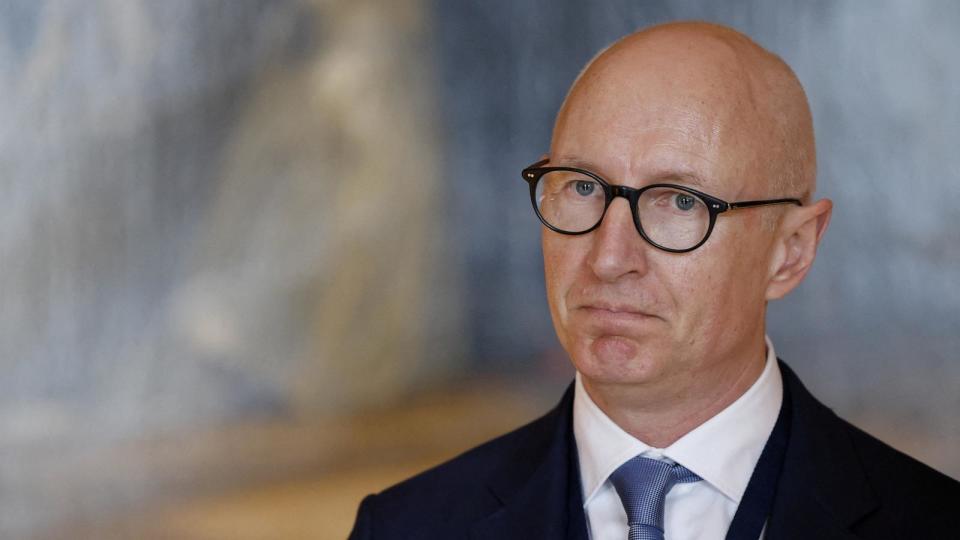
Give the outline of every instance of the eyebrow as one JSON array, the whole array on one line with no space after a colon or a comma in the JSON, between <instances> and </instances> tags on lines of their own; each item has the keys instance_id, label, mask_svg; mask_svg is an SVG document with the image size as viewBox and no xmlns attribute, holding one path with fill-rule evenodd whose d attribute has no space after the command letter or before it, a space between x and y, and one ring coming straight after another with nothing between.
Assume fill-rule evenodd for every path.
<instances>
[{"instance_id":1,"label":"eyebrow","mask_svg":"<svg viewBox=\"0 0 960 540\"><path fill-rule=\"evenodd\" d=\"M682 183L691 184L703 188L707 187L706 183L699 175L687 170L663 170L644 177L643 180L651 181L651 183ZM551 158L548 158L547 166L573 167L587 170L614 184L621 183L623 180L616 180L604 174L598 172L600 168L592 162L587 161L575 156L562 156L555 161Z\"/></svg>"}]
</instances>

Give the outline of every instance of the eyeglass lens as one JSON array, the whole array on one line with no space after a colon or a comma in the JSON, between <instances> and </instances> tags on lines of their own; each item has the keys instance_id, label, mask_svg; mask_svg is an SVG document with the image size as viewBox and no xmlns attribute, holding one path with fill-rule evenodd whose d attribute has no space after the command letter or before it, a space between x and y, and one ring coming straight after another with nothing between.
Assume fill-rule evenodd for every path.
<instances>
[{"instance_id":1,"label":"eyeglass lens","mask_svg":"<svg viewBox=\"0 0 960 540\"><path fill-rule=\"evenodd\" d=\"M700 197L679 187L652 187L644 190L639 197L637 211L641 228L652 242L667 249L682 250L692 248L701 242L707 234L710 226L710 213L706 204ZM536 184L535 199L540 217L552 227L568 233L581 233L597 225L604 215L606 197L604 186L591 177L572 171L551 171L544 174Z\"/></svg>"}]
</instances>

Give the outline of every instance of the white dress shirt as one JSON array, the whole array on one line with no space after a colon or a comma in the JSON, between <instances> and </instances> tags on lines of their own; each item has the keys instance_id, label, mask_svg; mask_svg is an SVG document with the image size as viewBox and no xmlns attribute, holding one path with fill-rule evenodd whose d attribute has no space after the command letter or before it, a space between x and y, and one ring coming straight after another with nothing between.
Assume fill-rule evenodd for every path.
<instances>
[{"instance_id":1,"label":"white dress shirt","mask_svg":"<svg viewBox=\"0 0 960 540\"><path fill-rule=\"evenodd\" d=\"M592 540L625 540L628 534L627 516L616 490L608 478L621 464L638 455L681 464L701 477L703 481L676 484L666 496L664 525L666 540L724 539L757 462L776 421L783 398L781 375L771 341L766 337L767 356L764 370L755 383L739 398L719 413L663 449L651 447L623 431L594 403L583 387L579 373L576 377L573 413L573 424L578 453L588 531Z\"/></svg>"}]
</instances>

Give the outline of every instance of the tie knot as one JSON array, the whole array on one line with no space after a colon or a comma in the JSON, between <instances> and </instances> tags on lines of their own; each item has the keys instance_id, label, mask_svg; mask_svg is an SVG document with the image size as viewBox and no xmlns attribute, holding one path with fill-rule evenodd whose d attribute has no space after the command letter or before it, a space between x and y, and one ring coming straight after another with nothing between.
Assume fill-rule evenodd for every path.
<instances>
[{"instance_id":1,"label":"tie knot","mask_svg":"<svg viewBox=\"0 0 960 540\"><path fill-rule=\"evenodd\" d=\"M672 464L654 459L638 456L623 464L612 474L610 478L625 508L630 528L630 540L650 538L654 539L663 539L663 529L665 498L670 489L677 483L695 482L702 479L697 475L679 464Z\"/></svg>"}]
</instances>

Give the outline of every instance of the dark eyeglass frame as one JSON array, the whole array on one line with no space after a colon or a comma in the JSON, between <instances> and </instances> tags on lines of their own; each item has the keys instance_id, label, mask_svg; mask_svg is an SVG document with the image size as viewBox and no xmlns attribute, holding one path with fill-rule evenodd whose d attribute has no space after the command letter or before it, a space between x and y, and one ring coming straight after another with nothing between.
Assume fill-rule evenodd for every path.
<instances>
[{"instance_id":1,"label":"dark eyeglass frame","mask_svg":"<svg viewBox=\"0 0 960 540\"><path fill-rule=\"evenodd\" d=\"M575 167L550 167L544 166L550 159L543 159L523 169L521 175L529 185L531 201L538 218L546 227L558 233L568 235L581 235L591 232L600 226L610 205L616 197L623 197L628 201L636 229L643 239L656 248L673 253L686 253L697 249L707 241L711 234L719 214L732 210L770 205L787 204L803 205L801 200L794 198L786 198L729 202L685 186L666 183L653 184L638 188L612 184L593 172ZM647 190L658 187L675 189L692 194L705 201L709 214L709 226L702 240L691 248L679 249L669 248L658 244L648 237L641 224L638 211L639 198ZM602 187L605 197L604 209L596 223L591 227L583 231L573 232L560 229L552 225L541 215L536 198L536 186L543 175L556 171L565 171L579 173L596 180Z\"/></svg>"}]
</instances>

